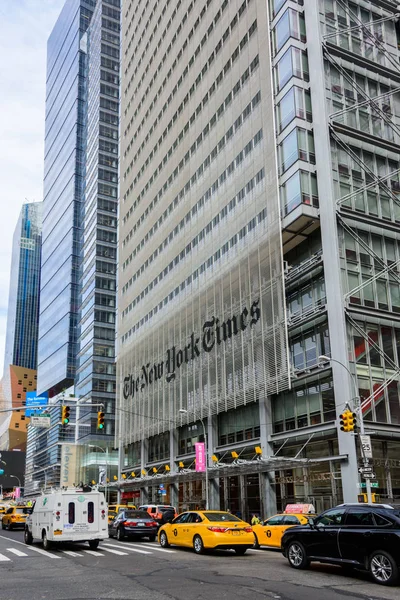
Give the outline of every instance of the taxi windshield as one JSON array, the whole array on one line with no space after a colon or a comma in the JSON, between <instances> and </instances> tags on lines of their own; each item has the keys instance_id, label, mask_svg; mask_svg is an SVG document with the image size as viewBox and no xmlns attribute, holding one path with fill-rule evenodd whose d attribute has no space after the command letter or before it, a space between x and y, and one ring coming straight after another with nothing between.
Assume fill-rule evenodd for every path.
<instances>
[{"instance_id":1,"label":"taxi windshield","mask_svg":"<svg viewBox=\"0 0 400 600\"><path fill-rule=\"evenodd\" d=\"M214 512L210 513L205 511L204 515L208 520L213 522L228 521L232 522L236 521L240 521L242 520L232 514L223 512Z\"/></svg>"}]
</instances>

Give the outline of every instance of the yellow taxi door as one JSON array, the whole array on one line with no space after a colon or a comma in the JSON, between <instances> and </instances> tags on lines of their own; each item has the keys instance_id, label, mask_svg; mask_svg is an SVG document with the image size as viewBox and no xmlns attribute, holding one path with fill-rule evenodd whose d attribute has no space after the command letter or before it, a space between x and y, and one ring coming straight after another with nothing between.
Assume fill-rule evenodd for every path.
<instances>
[{"instance_id":1,"label":"yellow taxi door","mask_svg":"<svg viewBox=\"0 0 400 600\"><path fill-rule=\"evenodd\" d=\"M263 528L263 535L261 540L259 540L259 544L274 547L280 548L281 544L281 540L283 532L286 528L284 526L284 515L277 515L272 517L265 522Z\"/></svg>"},{"instance_id":2,"label":"yellow taxi door","mask_svg":"<svg viewBox=\"0 0 400 600\"><path fill-rule=\"evenodd\" d=\"M204 542L203 536L201 531L202 527L200 526L202 519L199 514L195 513L189 513L183 529L183 539L186 546L193 547L193 539L196 533L200 534Z\"/></svg>"},{"instance_id":3,"label":"yellow taxi door","mask_svg":"<svg viewBox=\"0 0 400 600\"><path fill-rule=\"evenodd\" d=\"M187 545L188 532L187 532L189 524L188 525L188 520L190 516L190 513L184 513L179 515L175 521L171 524L169 530L170 532L168 536L170 539L170 543L185 546L183 545Z\"/></svg>"}]
</instances>

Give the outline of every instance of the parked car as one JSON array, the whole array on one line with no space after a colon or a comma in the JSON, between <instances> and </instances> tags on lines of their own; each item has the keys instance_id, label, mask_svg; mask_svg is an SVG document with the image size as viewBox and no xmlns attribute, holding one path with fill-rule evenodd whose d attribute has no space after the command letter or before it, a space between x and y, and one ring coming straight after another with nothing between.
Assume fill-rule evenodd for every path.
<instances>
[{"instance_id":1,"label":"parked car","mask_svg":"<svg viewBox=\"0 0 400 600\"><path fill-rule=\"evenodd\" d=\"M252 526L255 539L254 547L266 546L274 548L281 548L281 542L284 532L289 528L298 525L307 524L310 518L317 516L314 514L307 515L298 513L286 513L284 514L280 514L270 517L261 524L254 525Z\"/></svg>"},{"instance_id":2,"label":"parked car","mask_svg":"<svg viewBox=\"0 0 400 600\"><path fill-rule=\"evenodd\" d=\"M197 554L201 554L208 549L233 549L238 555L244 555L247 549L251 548L254 543L254 534L251 526L234 515L228 512L218 511L195 511L182 513L171 522L163 525L159 531L158 538L160 545L164 548L173 545L188 547L192 547Z\"/></svg>"},{"instance_id":3,"label":"parked car","mask_svg":"<svg viewBox=\"0 0 400 600\"><path fill-rule=\"evenodd\" d=\"M117 537L118 540L122 540L127 536L137 538L142 538L147 537L151 542L155 541L158 528L158 524L146 511L129 509L122 509L116 516L113 521L109 525L109 537Z\"/></svg>"},{"instance_id":4,"label":"parked car","mask_svg":"<svg viewBox=\"0 0 400 600\"><path fill-rule=\"evenodd\" d=\"M24 529L27 516L29 512L28 507L24 506L14 506L8 508L5 513L2 517L2 529L6 529L11 530L19 527L20 528Z\"/></svg>"},{"instance_id":5,"label":"parked car","mask_svg":"<svg viewBox=\"0 0 400 600\"><path fill-rule=\"evenodd\" d=\"M133 504L111 504L109 505L108 506L108 523L111 523L121 510L130 509L136 509L136 506Z\"/></svg>"},{"instance_id":6,"label":"parked car","mask_svg":"<svg viewBox=\"0 0 400 600\"><path fill-rule=\"evenodd\" d=\"M310 520L309 524L288 529L284 534L282 540L282 551L291 566L296 569L304 569L309 567L311 561L326 563L337 564L347 569L355 568L368 570L375 582L384 585L395 585L399 580L400 558L400 507L383 504L342 504L321 514L314 520Z\"/></svg>"}]
</instances>

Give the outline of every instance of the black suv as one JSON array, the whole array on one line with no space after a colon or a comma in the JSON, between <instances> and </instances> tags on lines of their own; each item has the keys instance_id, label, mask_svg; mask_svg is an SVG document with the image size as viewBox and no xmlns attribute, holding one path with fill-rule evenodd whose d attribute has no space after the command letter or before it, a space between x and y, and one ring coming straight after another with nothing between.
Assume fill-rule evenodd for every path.
<instances>
[{"instance_id":1,"label":"black suv","mask_svg":"<svg viewBox=\"0 0 400 600\"><path fill-rule=\"evenodd\" d=\"M323 513L306 525L293 527L285 531L282 540L282 552L292 567L298 569L306 569L312 561L336 564L348 569L355 568L369 570L375 582L384 585L395 585L399 579L400 557L400 507L383 504L342 504Z\"/></svg>"}]
</instances>

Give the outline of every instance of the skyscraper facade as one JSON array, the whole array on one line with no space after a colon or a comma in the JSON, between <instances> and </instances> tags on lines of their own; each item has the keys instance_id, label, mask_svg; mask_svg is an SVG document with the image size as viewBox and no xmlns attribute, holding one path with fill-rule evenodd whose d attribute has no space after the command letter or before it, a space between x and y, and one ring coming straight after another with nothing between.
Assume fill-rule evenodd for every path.
<instances>
[{"instance_id":1,"label":"skyscraper facade","mask_svg":"<svg viewBox=\"0 0 400 600\"><path fill-rule=\"evenodd\" d=\"M10 365L22 366L31 369L36 369L37 364L40 276L41 245L42 235L42 202L23 204L13 237L12 260L10 274L10 285L7 318L7 325L4 372L5 373Z\"/></svg>"},{"instance_id":2,"label":"skyscraper facade","mask_svg":"<svg viewBox=\"0 0 400 600\"><path fill-rule=\"evenodd\" d=\"M76 394L83 402L103 403L106 414L105 431L100 432L104 442L104 434L114 435L113 423L115 408L115 326L116 304L118 162L119 100L119 57L120 17L119 0L98 0L88 32L87 103L86 133L87 139L85 189L82 219L80 315L79 351L77 361ZM101 408L97 406L87 410L81 409L79 423L79 438L95 433L96 413Z\"/></svg>"},{"instance_id":3,"label":"skyscraper facade","mask_svg":"<svg viewBox=\"0 0 400 600\"><path fill-rule=\"evenodd\" d=\"M81 217L85 170L85 108L87 45L86 33L96 0L67 0L48 41L47 63L45 141L43 223L42 261L41 266L41 301L39 326L38 373L38 393L49 391L51 396L72 384L75 378L78 343L79 295L79 272L81 229Z\"/></svg>"},{"instance_id":4,"label":"skyscraper facade","mask_svg":"<svg viewBox=\"0 0 400 600\"><path fill-rule=\"evenodd\" d=\"M214 0L170 1L150 3L128 2L122 17L121 108L121 142L118 305L118 442L121 448L122 487L145 501L166 500L188 509L210 498L211 508L229 508L247 517L250 510L267 513L294 501L312 501L318 511L344 500L355 501L366 482L357 474L361 455L355 435L340 430L340 414L348 406L371 432L376 491L385 499L400 498L400 468L398 461L400 427L399 286L399 172L398 31L395 2L385 0L368 3L358 1ZM206 442L208 479L196 469L196 442ZM160 493L160 473L165 481Z\"/></svg>"}]
</instances>

